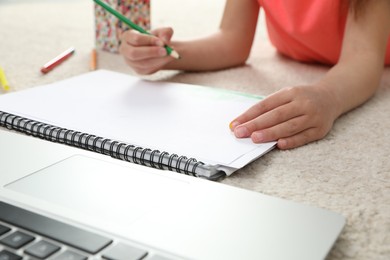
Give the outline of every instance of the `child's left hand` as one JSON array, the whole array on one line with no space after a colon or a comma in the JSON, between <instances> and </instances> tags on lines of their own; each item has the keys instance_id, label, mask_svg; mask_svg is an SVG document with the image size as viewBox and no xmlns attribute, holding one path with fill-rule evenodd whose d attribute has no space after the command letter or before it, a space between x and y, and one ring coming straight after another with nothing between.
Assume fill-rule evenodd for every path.
<instances>
[{"instance_id":1,"label":"child's left hand","mask_svg":"<svg viewBox=\"0 0 390 260\"><path fill-rule=\"evenodd\" d=\"M230 126L236 137L241 138L250 137L254 143L260 143L272 141L277 141L278 148L283 149L294 148L322 138L330 131L335 120L340 114L340 110L335 102L335 98L326 86L318 85L310 86L298 86L283 89L269 96L252 107L231 122Z\"/></svg>"}]
</instances>

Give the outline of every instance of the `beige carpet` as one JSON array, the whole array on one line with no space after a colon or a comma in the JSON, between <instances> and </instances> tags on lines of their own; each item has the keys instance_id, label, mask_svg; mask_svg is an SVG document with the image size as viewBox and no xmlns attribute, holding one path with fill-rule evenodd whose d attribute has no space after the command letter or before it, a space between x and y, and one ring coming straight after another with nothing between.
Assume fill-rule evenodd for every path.
<instances>
[{"instance_id":1,"label":"beige carpet","mask_svg":"<svg viewBox=\"0 0 390 260\"><path fill-rule=\"evenodd\" d=\"M339 119L330 133L324 140L310 144L300 148L287 151L274 150L221 182L231 185L339 212L347 218L347 224L327 259L390 259L390 73L390 68L387 68L376 96L363 106L358 108ZM88 71L90 52L94 44L93 14L91 0L69 0L65 1L51 0L1 0L0 5L0 64L5 70L14 91L70 77ZM277 55L267 40L263 20L261 20L255 46L247 66L210 73L190 73L168 72L157 73L150 78L178 82L182 82L237 90L253 93L267 95L283 87L309 83L323 75L328 68L297 63ZM223 0L157 0L152 2L153 25L172 25L176 30L176 38L191 38L214 31L217 27L223 10ZM70 46L76 47L76 55L52 72L43 76L39 72L40 67L48 60ZM99 68L109 69L128 73L132 73L117 54L99 53Z\"/></svg>"}]
</instances>

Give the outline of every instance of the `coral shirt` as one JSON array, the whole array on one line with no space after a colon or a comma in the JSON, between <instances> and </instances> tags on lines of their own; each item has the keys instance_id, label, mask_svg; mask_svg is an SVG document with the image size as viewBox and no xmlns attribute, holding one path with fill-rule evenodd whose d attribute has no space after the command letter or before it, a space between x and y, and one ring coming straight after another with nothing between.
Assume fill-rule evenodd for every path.
<instances>
[{"instance_id":1,"label":"coral shirt","mask_svg":"<svg viewBox=\"0 0 390 260\"><path fill-rule=\"evenodd\" d=\"M306 62L318 62L332 65L337 63L340 55L348 8L342 4L344 1L336 0L301 0L297 1L287 0L258 0L265 13L268 32L270 40L279 52L296 60ZM385 61L388 66L390 63L390 36L387 45L387 51Z\"/></svg>"}]
</instances>

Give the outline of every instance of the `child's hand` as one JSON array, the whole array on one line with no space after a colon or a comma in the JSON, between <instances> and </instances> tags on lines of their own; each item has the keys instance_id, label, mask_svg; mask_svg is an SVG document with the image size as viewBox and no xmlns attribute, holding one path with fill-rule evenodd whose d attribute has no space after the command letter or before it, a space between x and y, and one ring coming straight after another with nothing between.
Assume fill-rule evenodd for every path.
<instances>
[{"instance_id":1,"label":"child's hand","mask_svg":"<svg viewBox=\"0 0 390 260\"><path fill-rule=\"evenodd\" d=\"M151 32L153 35L142 34L133 30L129 30L123 33L121 39L121 45L119 50L125 59L126 63L138 74L151 74L161 69L168 63L174 59L168 55L164 46L169 44L174 31L170 28L160 28Z\"/></svg>"},{"instance_id":2,"label":"child's hand","mask_svg":"<svg viewBox=\"0 0 390 260\"><path fill-rule=\"evenodd\" d=\"M318 85L312 86L300 86L282 89L256 104L231 122L230 126L236 137L241 138L250 137L254 143L259 143L277 140L279 149L285 149L294 148L322 138L329 132L332 127L334 120L340 115L339 110L334 98L327 88Z\"/></svg>"}]
</instances>

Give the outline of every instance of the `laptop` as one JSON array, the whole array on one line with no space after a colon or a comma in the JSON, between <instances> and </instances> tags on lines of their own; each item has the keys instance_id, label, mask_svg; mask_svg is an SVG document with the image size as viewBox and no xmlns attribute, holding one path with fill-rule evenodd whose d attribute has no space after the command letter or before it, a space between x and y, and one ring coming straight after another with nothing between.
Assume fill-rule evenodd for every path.
<instances>
[{"instance_id":1,"label":"laptop","mask_svg":"<svg viewBox=\"0 0 390 260\"><path fill-rule=\"evenodd\" d=\"M0 130L0 259L54 259L58 260L97 259L143 259L156 260L179 259L300 259L325 259L345 224L344 217L334 212L242 189L211 181L125 162L92 152L5 130Z\"/></svg>"}]
</instances>

